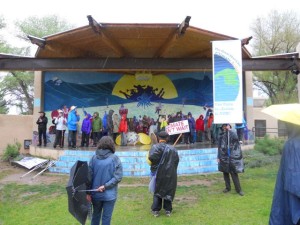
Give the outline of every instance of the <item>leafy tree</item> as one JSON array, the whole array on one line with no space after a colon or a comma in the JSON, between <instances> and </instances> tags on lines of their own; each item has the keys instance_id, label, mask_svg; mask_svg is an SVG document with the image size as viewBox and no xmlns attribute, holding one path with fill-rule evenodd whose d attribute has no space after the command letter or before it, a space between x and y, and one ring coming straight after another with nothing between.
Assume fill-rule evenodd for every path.
<instances>
[{"instance_id":1,"label":"leafy tree","mask_svg":"<svg viewBox=\"0 0 300 225\"><path fill-rule=\"evenodd\" d=\"M24 20L20 20L15 23L16 27L18 28L19 32L17 36L22 39L28 41L27 35L29 35L41 38L50 35L58 33L64 31L68 30L74 27L75 26L69 23L64 19L63 19L56 15L47 15L49 16L39 17L33 16L29 17Z\"/></svg>"},{"instance_id":2,"label":"leafy tree","mask_svg":"<svg viewBox=\"0 0 300 225\"><path fill-rule=\"evenodd\" d=\"M34 73L32 72L10 71L2 80L0 84L0 96L6 96L6 101L2 103L7 107L15 106L23 114L33 114L34 86ZM65 19L61 19L56 15L50 15L43 17L29 17L24 20L15 22L15 27L16 25L18 31L17 36L22 40L29 41L26 35L31 35L37 37L43 37L67 30L72 28L74 26L67 23ZM0 51L12 54L23 55L31 55L30 43L27 47L21 48L13 48L5 43L1 44L1 38L0 41ZM0 19L0 28L4 21Z\"/></svg>"},{"instance_id":3,"label":"leafy tree","mask_svg":"<svg viewBox=\"0 0 300 225\"><path fill-rule=\"evenodd\" d=\"M295 52L297 44L300 42L300 22L299 15L292 11L280 13L274 9L265 17L258 17L253 23L250 28L254 34L254 40L252 45L255 56L259 56L279 54ZM297 77L289 71L270 71L266 72L254 72L254 86L266 94L269 98L269 104L288 103L298 102Z\"/></svg>"}]
</instances>

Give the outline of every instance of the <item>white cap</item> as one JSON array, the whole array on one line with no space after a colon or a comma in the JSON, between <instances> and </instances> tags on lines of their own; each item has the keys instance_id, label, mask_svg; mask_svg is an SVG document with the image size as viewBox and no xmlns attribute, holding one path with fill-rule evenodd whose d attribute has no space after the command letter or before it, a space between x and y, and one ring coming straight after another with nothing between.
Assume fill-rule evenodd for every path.
<instances>
[{"instance_id":1,"label":"white cap","mask_svg":"<svg viewBox=\"0 0 300 225\"><path fill-rule=\"evenodd\" d=\"M76 106L71 106L70 109L71 111L75 109L76 108L78 107Z\"/></svg>"}]
</instances>

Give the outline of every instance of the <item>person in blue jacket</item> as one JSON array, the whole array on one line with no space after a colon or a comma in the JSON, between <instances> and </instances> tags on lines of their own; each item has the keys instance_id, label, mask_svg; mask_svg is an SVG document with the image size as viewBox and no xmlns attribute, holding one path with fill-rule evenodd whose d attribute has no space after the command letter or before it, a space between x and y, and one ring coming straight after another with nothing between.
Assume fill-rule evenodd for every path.
<instances>
[{"instance_id":1,"label":"person in blue jacket","mask_svg":"<svg viewBox=\"0 0 300 225\"><path fill-rule=\"evenodd\" d=\"M282 156L277 176L276 184L275 186L272 205L270 214L269 223L271 225L300 225L300 125L290 123L286 123L288 138L284 145Z\"/></svg>"},{"instance_id":2,"label":"person in blue jacket","mask_svg":"<svg viewBox=\"0 0 300 225\"><path fill-rule=\"evenodd\" d=\"M112 215L117 198L118 190L118 183L122 180L123 174L123 169L121 161L115 153L115 147L113 139L109 136L103 136L98 143L97 149L95 155L91 159L89 163L89 169L88 178L87 189L96 189L97 191L87 193L87 201L92 202L93 208L93 212L92 216L91 225L99 225L102 219L102 225L109 225L111 221Z\"/></svg>"},{"instance_id":3,"label":"person in blue jacket","mask_svg":"<svg viewBox=\"0 0 300 225\"><path fill-rule=\"evenodd\" d=\"M83 146L89 147L89 138L92 127L91 118L91 116L88 112L85 116L85 118L82 123L81 129L82 133L81 143L81 147L85 147Z\"/></svg>"},{"instance_id":4,"label":"person in blue jacket","mask_svg":"<svg viewBox=\"0 0 300 225\"><path fill-rule=\"evenodd\" d=\"M69 134L69 147L76 148L76 141L78 125L80 118L79 114L77 112L77 107L75 106L71 106L68 115L67 123Z\"/></svg>"}]
</instances>

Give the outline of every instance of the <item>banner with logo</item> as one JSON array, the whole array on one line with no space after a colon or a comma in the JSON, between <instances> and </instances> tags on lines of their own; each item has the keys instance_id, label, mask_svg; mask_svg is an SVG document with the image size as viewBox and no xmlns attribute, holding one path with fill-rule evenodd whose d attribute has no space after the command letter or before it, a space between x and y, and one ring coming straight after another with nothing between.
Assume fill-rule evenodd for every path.
<instances>
[{"instance_id":1,"label":"banner with logo","mask_svg":"<svg viewBox=\"0 0 300 225\"><path fill-rule=\"evenodd\" d=\"M218 124L225 123L243 123L243 101L242 78L242 59L241 40L227 40L225 41L213 41L213 58L212 56L213 64L213 85L214 119L214 123Z\"/></svg>"}]
</instances>

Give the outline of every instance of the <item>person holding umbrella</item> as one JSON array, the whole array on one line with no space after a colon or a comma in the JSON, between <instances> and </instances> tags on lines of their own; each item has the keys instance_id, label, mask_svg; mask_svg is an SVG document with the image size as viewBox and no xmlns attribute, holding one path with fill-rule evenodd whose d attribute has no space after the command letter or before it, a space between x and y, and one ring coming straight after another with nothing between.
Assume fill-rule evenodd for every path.
<instances>
[{"instance_id":1,"label":"person holding umbrella","mask_svg":"<svg viewBox=\"0 0 300 225\"><path fill-rule=\"evenodd\" d=\"M218 170L223 173L226 188L222 191L225 193L229 192L231 190L230 179L229 174L230 174L234 184L236 192L242 197L245 193L242 191L239 179L238 174L244 172L244 168L242 152L237 134L231 130L231 124L224 124L221 126L222 131L219 137L218 144Z\"/></svg>"},{"instance_id":2,"label":"person holding umbrella","mask_svg":"<svg viewBox=\"0 0 300 225\"><path fill-rule=\"evenodd\" d=\"M113 139L109 136L103 136L99 141L95 155L91 159L89 163L87 189L93 190L97 190L92 192L87 191L87 201L92 202L93 210L91 225L99 225L102 219L102 225L106 225L110 224L115 203L117 199L118 189L118 183L122 180L123 174L123 169L121 161L115 153L115 147Z\"/></svg>"}]
</instances>

